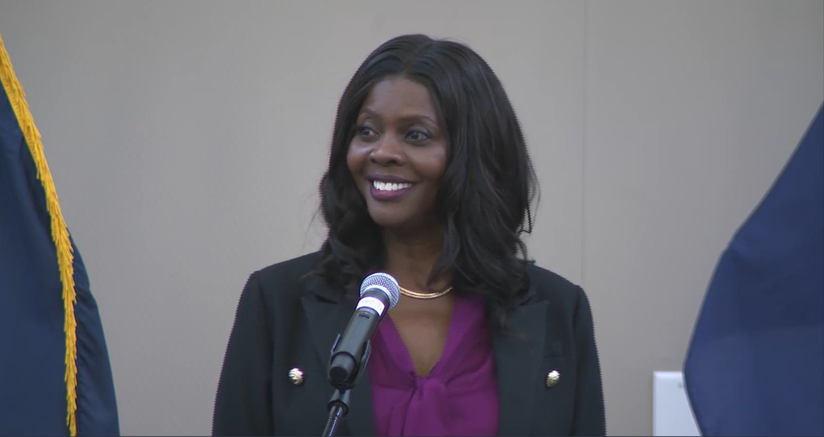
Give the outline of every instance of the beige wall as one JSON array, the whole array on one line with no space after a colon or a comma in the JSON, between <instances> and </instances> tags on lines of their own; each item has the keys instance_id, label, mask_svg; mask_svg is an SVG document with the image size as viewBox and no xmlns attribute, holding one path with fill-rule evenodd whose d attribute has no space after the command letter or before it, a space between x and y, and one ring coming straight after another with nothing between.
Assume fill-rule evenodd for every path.
<instances>
[{"instance_id":1,"label":"beige wall","mask_svg":"<svg viewBox=\"0 0 824 437\"><path fill-rule=\"evenodd\" d=\"M485 57L501 78L523 123L542 187L542 200L529 250L539 263L584 286L593 304L605 385L609 434L650 435L652 371L679 370L703 293L721 250L779 172L824 97L824 1L483 1L419 2L89 1L57 2L0 0L0 30L41 132L66 219L84 257L101 310L113 364L123 435L208 435L216 383L239 292L252 270L317 248L324 229L312 216L317 206L316 188L325 160L337 98L359 62L382 41L401 33L418 32L465 41Z\"/></svg>"}]
</instances>

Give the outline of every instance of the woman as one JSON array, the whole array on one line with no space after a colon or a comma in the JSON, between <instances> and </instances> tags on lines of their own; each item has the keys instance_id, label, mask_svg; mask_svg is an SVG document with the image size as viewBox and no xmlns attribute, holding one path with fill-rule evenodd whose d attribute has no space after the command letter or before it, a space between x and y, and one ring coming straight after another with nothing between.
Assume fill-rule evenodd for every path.
<instances>
[{"instance_id":1,"label":"woman","mask_svg":"<svg viewBox=\"0 0 824 437\"><path fill-rule=\"evenodd\" d=\"M366 371L351 394L350 410L337 435L604 435L605 425L601 379L589 303L582 289L528 261L520 233L532 229L531 203L536 183L522 132L501 84L484 60L465 45L409 34L389 40L368 56L349 83L339 103L328 168L320 184L322 213L330 231L320 251L271 266L251 274L242 294L219 382L213 428L214 435L321 435L328 417L326 405L333 391L326 374L331 345L351 317L361 281L372 272L385 271L398 280L403 295L376 331Z\"/></svg>"}]
</instances>

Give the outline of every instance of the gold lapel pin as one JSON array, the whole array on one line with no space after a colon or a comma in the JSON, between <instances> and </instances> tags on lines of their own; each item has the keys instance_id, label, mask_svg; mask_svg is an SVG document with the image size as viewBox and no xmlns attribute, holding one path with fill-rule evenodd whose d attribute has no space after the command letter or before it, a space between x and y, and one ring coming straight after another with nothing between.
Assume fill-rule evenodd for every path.
<instances>
[{"instance_id":1,"label":"gold lapel pin","mask_svg":"<svg viewBox=\"0 0 824 437\"><path fill-rule=\"evenodd\" d=\"M559 381L560 377L560 373L556 370L551 370L547 375L546 382L546 386L550 388L556 385Z\"/></svg>"},{"instance_id":2,"label":"gold lapel pin","mask_svg":"<svg viewBox=\"0 0 824 437\"><path fill-rule=\"evenodd\" d=\"M298 386L304 384L304 372L299 368L292 368L288 373L288 377L293 384Z\"/></svg>"}]
</instances>

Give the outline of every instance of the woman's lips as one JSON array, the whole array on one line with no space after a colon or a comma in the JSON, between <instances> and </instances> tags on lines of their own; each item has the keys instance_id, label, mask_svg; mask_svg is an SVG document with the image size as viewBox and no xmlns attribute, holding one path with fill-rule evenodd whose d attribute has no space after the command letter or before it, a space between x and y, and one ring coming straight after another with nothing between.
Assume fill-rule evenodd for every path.
<instances>
[{"instance_id":1,"label":"woman's lips","mask_svg":"<svg viewBox=\"0 0 824 437\"><path fill-rule=\"evenodd\" d=\"M413 186L413 184L409 182L390 182L383 180L371 180L370 187L370 194L375 200L382 201L387 201L396 200L407 194Z\"/></svg>"}]
</instances>

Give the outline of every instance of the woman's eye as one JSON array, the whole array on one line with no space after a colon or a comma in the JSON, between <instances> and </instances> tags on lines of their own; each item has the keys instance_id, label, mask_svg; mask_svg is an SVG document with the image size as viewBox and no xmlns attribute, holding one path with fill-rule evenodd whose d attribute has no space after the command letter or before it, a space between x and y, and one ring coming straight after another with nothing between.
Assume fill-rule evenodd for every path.
<instances>
[{"instance_id":1,"label":"woman's eye","mask_svg":"<svg viewBox=\"0 0 824 437\"><path fill-rule=\"evenodd\" d=\"M422 131L414 130L410 131L407 135L410 140L417 141L422 141L427 139L431 137L426 133Z\"/></svg>"},{"instance_id":2,"label":"woman's eye","mask_svg":"<svg viewBox=\"0 0 824 437\"><path fill-rule=\"evenodd\" d=\"M376 133L375 131L369 127L365 126L362 126L358 127L358 132L361 137L368 138L373 136L377 134Z\"/></svg>"}]
</instances>

